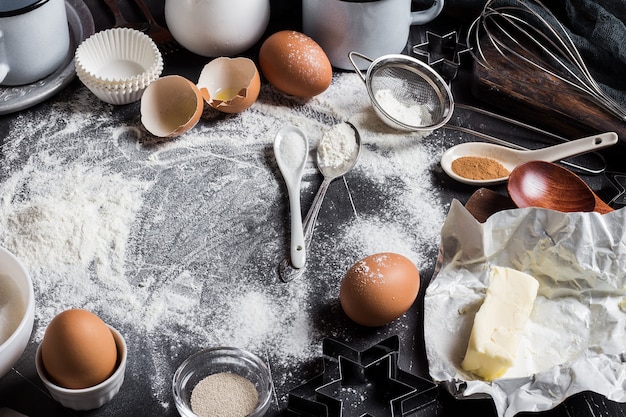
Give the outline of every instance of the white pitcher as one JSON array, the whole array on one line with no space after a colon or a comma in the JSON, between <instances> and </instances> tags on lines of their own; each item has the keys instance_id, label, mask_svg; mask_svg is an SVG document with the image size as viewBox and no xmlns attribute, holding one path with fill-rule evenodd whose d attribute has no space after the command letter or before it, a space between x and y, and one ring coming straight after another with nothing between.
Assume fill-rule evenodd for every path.
<instances>
[{"instance_id":1,"label":"white pitcher","mask_svg":"<svg viewBox=\"0 0 626 417\"><path fill-rule=\"evenodd\" d=\"M270 14L270 0L165 0L165 17L168 28L174 37L183 47L196 54L209 57L230 56L243 52L251 47L260 39L268 25Z\"/></svg>"},{"instance_id":2,"label":"white pitcher","mask_svg":"<svg viewBox=\"0 0 626 417\"><path fill-rule=\"evenodd\" d=\"M435 0L429 9L411 12L412 0L303 0L303 31L317 42L326 53L333 66L341 69L354 69L347 55L352 51L359 52L374 59L383 55L402 52L408 40L411 25L425 24L436 18L443 9L444 0Z\"/></svg>"}]
</instances>

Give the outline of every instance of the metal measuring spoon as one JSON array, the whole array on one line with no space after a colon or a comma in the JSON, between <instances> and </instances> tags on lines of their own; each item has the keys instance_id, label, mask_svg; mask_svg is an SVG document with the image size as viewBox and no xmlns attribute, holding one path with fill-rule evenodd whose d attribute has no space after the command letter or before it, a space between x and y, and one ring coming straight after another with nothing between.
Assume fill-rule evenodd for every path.
<instances>
[{"instance_id":1,"label":"metal measuring spoon","mask_svg":"<svg viewBox=\"0 0 626 417\"><path fill-rule=\"evenodd\" d=\"M319 146L316 153L316 161L319 169L323 176L323 180L315 196L311 206L304 220L305 240L305 247L310 247L314 230L316 225L316 221L326 192L331 182L335 179L344 175L352 169L356 163L360 154L361 146L361 140L359 132L353 124L349 122L344 122L354 130L356 142L356 149L350 157L350 158L337 167L325 165L320 155L320 151ZM304 272L304 268L293 268L288 258L285 258L279 265L279 275L282 281L288 282L301 276Z\"/></svg>"},{"instance_id":2,"label":"metal measuring spoon","mask_svg":"<svg viewBox=\"0 0 626 417\"><path fill-rule=\"evenodd\" d=\"M301 181L307 159L308 149L308 140L304 132L300 129L294 126L289 125L282 128L276 135L273 148L276 160L287 187L290 205L291 232L290 253L290 258L286 261L289 262L296 268L302 268L306 261L306 253L300 202L300 189Z\"/></svg>"},{"instance_id":3,"label":"metal measuring spoon","mask_svg":"<svg viewBox=\"0 0 626 417\"><path fill-rule=\"evenodd\" d=\"M441 168L452 178L460 182L471 185L484 186L507 182L508 176L497 178L481 180L466 178L456 173L452 168L453 161L461 157L473 156L490 158L498 162L510 172L519 165L532 160L538 160L552 162L597 150L614 145L618 142L618 135L613 132L607 132L535 150L520 150L485 142L468 142L451 147L441 157Z\"/></svg>"}]
</instances>

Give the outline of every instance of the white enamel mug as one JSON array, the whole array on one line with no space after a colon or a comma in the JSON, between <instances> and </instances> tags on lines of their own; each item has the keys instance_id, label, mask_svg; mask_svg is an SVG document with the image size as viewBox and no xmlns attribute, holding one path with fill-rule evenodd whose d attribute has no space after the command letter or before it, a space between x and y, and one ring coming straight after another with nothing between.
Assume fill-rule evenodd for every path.
<instances>
[{"instance_id":1,"label":"white enamel mug","mask_svg":"<svg viewBox=\"0 0 626 417\"><path fill-rule=\"evenodd\" d=\"M383 55L400 53L406 46L411 26L428 23L436 18L442 11L445 0L435 0L428 9L411 12L412 0L303 0L303 31L318 43L326 53L332 65L341 69L354 69L347 55L353 50L370 57L375 58Z\"/></svg>"},{"instance_id":2,"label":"white enamel mug","mask_svg":"<svg viewBox=\"0 0 626 417\"><path fill-rule=\"evenodd\" d=\"M33 83L53 73L66 59L70 46L70 36L65 4L65 0L1 0L0 5L0 85L21 85Z\"/></svg>"},{"instance_id":3,"label":"white enamel mug","mask_svg":"<svg viewBox=\"0 0 626 417\"><path fill-rule=\"evenodd\" d=\"M196 54L209 57L232 56L245 51L252 46L260 39L267 27L270 16L270 0L166 0L164 12L167 25L176 41L190 51Z\"/></svg>"}]
</instances>

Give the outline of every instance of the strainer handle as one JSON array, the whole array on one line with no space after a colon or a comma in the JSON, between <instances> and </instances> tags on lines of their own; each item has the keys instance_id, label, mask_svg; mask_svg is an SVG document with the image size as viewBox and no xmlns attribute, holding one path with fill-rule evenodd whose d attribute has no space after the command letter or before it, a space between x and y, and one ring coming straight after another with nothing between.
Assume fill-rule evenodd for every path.
<instances>
[{"instance_id":1,"label":"strainer handle","mask_svg":"<svg viewBox=\"0 0 626 417\"><path fill-rule=\"evenodd\" d=\"M348 54L350 61L356 72L360 77L364 83L366 83L366 79L362 72L356 64L354 60L354 56L356 56L371 63L373 62L373 60L366 56L358 52L352 51Z\"/></svg>"}]
</instances>

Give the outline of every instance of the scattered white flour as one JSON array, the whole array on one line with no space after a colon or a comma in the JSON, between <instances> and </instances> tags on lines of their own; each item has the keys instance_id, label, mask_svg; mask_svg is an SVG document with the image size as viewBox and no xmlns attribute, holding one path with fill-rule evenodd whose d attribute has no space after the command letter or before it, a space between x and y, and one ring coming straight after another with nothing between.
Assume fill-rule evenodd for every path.
<instances>
[{"instance_id":1,"label":"scattered white flour","mask_svg":"<svg viewBox=\"0 0 626 417\"><path fill-rule=\"evenodd\" d=\"M418 102L409 104L401 102L390 89L380 89L375 92L375 99L383 110L394 119L412 127L426 127L432 125L432 117L427 104L417 103Z\"/></svg>"},{"instance_id":2,"label":"scattered white flour","mask_svg":"<svg viewBox=\"0 0 626 417\"><path fill-rule=\"evenodd\" d=\"M323 135L317 149L320 156L322 166L333 168L337 168L350 161L357 150L358 150L355 133L352 127L345 123L339 123L326 131Z\"/></svg>"},{"instance_id":3,"label":"scattered white flour","mask_svg":"<svg viewBox=\"0 0 626 417\"><path fill-rule=\"evenodd\" d=\"M186 357L202 348L219 345L235 346L255 352L270 364L279 400L283 405L288 391L302 382L292 374L300 365L319 358L323 337L347 338L351 331L336 322L341 316L337 296L342 276L354 262L375 252L394 251L409 257L421 271L433 269L445 212L431 175L442 151L435 135L399 133L388 128L375 115L362 82L355 73L335 74L331 88L315 98L300 101L285 96L264 84L259 101L239 115L205 114L193 130L171 141L159 141L146 135L138 116L125 119L128 127L111 122L117 108L101 103L83 87L43 113L22 112L9 126L2 152L4 166L0 184L0 244L16 254L25 263L33 277L37 300L34 344L40 342L46 324L63 309L79 306L93 311L124 334L129 348L128 379L151 391L154 401L171 410L171 375ZM358 127L364 145L356 167L343 179L332 183L320 213L304 277L285 285L278 278L276 266L288 252L287 196L271 150L277 131L288 123L300 127L315 147L329 127L348 120ZM302 184L304 213L322 178L309 154ZM374 334L375 339L408 331L406 321L401 319Z\"/></svg>"},{"instance_id":4,"label":"scattered white flour","mask_svg":"<svg viewBox=\"0 0 626 417\"><path fill-rule=\"evenodd\" d=\"M95 267L95 274L105 282L112 276L124 273L124 255L129 236L129 226L141 205L141 194L146 185L137 181L130 181L117 174L106 174L98 167L88 168L78 164L66 166L50 157L40 161L33 157L30 164L1 185L2 216L0 220L0 228L5 231L4 244L11 247L13 252L31 266L48 271L83 270Z\"/></svg>"}]
</instances>

